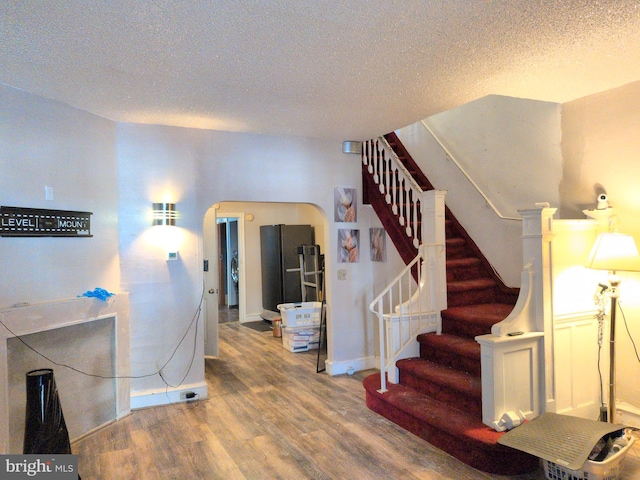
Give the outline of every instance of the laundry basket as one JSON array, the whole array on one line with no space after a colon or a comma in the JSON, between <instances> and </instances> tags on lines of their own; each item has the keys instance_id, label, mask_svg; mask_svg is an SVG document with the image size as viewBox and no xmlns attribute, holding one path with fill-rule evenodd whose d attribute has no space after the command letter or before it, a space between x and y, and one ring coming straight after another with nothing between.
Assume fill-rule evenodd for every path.
<instances>
[{"instance_id":1,"label":"laundry basket","mask_svg":"<svg viewBox=\"0 0 640 480\"><path fill-rule=\"evenodd\" d=\"M301 302L297 303L287 303L277 305L282 317L282 325L288 327L319 326L320 324L321 309L322 305L321 302Z\"/></svg>"},{"instance_id":2,"label":"laundry basket","mask_svg":"<svg viewBox=\"0 0 640 480\"><path fill-rule=\"evenodd\" d=\"M633 437L620 451L601 462L597 462L589 460L585 462L580 470L571 470L567 468L550 461L542 460L546 478L550 480L619 480L623 469L623 461L627 452L633 444L635 440Z\"/></svg>"}]
</instances>

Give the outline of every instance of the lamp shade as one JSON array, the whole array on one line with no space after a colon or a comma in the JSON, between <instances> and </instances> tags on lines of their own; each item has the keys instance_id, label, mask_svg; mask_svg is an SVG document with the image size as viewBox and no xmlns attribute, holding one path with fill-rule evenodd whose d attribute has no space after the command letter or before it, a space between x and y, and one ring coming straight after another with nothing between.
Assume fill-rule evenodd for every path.
<instances>
[{"instance_id":1,"label":"lamp shade","mask_svg":"<svg viewBox=\"0 0 640 480\"><path fill-rule=\"evenodd\" d=\"M626 234L622 234L615 232L602 233L598 236L585 265L589 268L594 269L613 271L640 271L640 256L636 245L633 236Z\"/></svg>"}]
</instances>

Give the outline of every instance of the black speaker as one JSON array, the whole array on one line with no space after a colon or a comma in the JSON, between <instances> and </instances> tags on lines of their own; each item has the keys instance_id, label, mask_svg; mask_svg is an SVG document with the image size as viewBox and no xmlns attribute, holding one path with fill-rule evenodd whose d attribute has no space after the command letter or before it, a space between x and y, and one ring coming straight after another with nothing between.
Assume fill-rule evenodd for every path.
<instances>
[{"instance_id":1,"label":"black speaker","mask_svg":"<svg viewBox=\"0 0 640 480\"><path fill-rule=\"evenodd\" d=\"M25 427L23 449L23 454L71 454L70 441L52 369L40 369L26 372L26 400Z\"/></svg>"}]
</instances>

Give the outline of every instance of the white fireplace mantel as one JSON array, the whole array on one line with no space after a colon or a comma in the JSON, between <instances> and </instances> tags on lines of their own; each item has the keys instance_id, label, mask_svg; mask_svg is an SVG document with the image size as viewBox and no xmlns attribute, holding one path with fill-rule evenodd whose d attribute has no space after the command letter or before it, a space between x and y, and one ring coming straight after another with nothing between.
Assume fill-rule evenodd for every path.
<instances>
[{"instance_id":1,"label":"white fireplace mantel","mask_svg":"<svg viewBox=\"0 0 640 480\"><path fill-rule=\"evenodd\" d=\"M111 353L113 362L115 393L115 419L121 418L130 412L130 385L129 306L128 293L119 293L105 301L96 298L82 297L50 302L17 306L0 310L0 319L4 325L0 325L0 404L1 408L0 419L0 453L9 454L10 436L9 418L10 406L9 389L8 340L17 336L24 336L87 323L112 317L115 321L115 336ZM75 412L63 412L66 416Z\"/></svg>"}]
</instances>

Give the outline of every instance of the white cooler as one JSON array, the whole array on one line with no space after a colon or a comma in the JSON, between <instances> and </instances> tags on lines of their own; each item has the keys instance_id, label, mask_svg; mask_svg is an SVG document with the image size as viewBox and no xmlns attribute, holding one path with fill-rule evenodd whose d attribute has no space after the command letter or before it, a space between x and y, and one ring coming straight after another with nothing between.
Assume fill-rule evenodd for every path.
<instances>
[{"instance_id":1,"label":"white cooler","mask_svg":"<svg viewBox=\"0 0 640 480\"><path fill-rule=\"evenodd\" d=\"M291 352L300 352L318 348L319 344L320 331L319 326L314 327L282 327L282 346Z\"/></svg>"}]
</instances>

